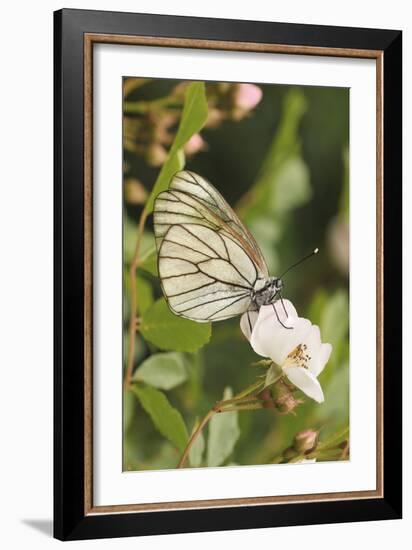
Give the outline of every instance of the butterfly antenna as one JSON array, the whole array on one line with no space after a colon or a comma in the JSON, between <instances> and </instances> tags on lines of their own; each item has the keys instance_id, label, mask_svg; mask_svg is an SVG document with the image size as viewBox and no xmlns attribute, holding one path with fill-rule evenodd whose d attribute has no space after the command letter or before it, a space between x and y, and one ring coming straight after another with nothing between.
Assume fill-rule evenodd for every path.
<instances>
[{"instance_id":1,"label":"butterfly antenna","mask_svg":"<svg viewBox=\"0 0 412 550\"><path fill-rule=\"evenodd\" d=\"M301 259L289 267L279 278L283 278L284 275L294 268L299 265L303 262L319 252L319 248L315 248L311 253L305 256Z\"/></svg>"}]
</instances>

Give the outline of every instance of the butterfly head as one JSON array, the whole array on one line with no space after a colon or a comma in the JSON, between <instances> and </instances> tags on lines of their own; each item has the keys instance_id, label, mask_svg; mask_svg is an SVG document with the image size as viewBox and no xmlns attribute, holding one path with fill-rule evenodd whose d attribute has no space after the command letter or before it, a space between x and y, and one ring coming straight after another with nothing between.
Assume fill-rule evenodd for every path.
<instances>
[{"instance_id":1,"label":"butterfly head","mask_svg":"<svg viewBox=\"0 0 412 550\"><path fill-rule=\"evenodd\" d=\"M255 288L252 297L252 299L258 308L263 305L267 305L271 304L282 290L283 288L283 282L281 278L277 277L270 277L265 281L261 284L260 288Z\"/></svg>"},{"instance_id":2,"label":"butterfly head","mask_svg":"<svg viewBox=\"0 0 412 550\"><path fill-rule=\"evenodd\" d=\"M268 305L274 303L279 297L281 300L281 294L284 286L283 281L283 276L296 266L312 256L318 253L318 247L315 250L291 266L279 277L270 277L265 280L259 279L252 292L252 300L257 307L259 308L264 305Z\"/></svg>"},{"instance_id":3,"label":"butterfly head","mask_svg":"<svg viewBox=\"0 0 412 550\"><path fill-rule=\"evenodd\" d=\"M272 277L272 284L275 291L278 292L282 291L283 287L283 281L281 278L277 277Z\"/></svg>"}]
</instances>

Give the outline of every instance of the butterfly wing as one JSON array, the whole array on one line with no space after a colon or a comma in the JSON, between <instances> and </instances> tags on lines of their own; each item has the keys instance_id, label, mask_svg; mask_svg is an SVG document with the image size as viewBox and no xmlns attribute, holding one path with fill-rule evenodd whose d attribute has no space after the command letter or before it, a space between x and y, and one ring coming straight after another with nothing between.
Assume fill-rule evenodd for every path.
<instances>
[{"instance_id":1,"label":"butterfly wing","mask_svg":"<svg viewBox=\"0 0 412 550\"><path fill-rule=\"evenodd\" d=\"M160 193L156 199L154 210L155 234L158 250L163 237L171 225L179 224L194 223L208 227L232 237L249 255L265 278L269 276L266 264L260 249L253 236L241 221L230 206L218 191L206 180L193 172L187 171L179 171L172 179L168 191Z\"/></svg>"},{"instance_id":2,"label":"butterfly wing","mask_svg":"<svg viewBox=\"0 0 412 550\"><path fill-rule=\"evenodd\" d=\"M267 278L267 268L257 243L227 203L210 183L191 172L184 171L175 175L168 190L159 194L155 202L154 211L154 224L156 240L158 248L158 267L163 291L170 308L177 315L200 322L215 321L229 318L243 313L249 309L251 304L251 292L257 280Z\"/></svg>"}]
</instances>

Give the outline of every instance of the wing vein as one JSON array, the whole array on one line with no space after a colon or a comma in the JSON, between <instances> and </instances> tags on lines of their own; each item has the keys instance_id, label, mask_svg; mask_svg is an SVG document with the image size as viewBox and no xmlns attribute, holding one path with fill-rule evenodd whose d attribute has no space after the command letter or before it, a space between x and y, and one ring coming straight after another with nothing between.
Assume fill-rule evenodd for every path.
<instances>
[{"instance_id":1,"label":"wing vein","mask_svg":"<svg viewBox=\"0 0 412 550\"><path fill-rule=\"evenodd\" d=\"M229 304L218 310L212 314L207 317L207 319L209 319L214 316L223 311L234 304L245 298L245 296L241 296L243 297L237 298L234 300Z\"/></svg>"},{"instance_id":2,"label":"wing vein","mask_svg":"<svg viewBox=\"0 0 412 550\"><path fill-rule=\"evenodd\" d=\"M197 308L224 300L229 300L230 298L226 296L219 298L198 304L182 310L179 310L179 313L183 313ZM234 295L235 297L246 298L248 294L249 293L241 293L243 294L238 294ZM179 306L181 305L183 304L179 304ZM219 309L219 311L217 313L221 311ZM231 304L228 305L232 305L232 302Z\"/></svg>"},{"instance_id":3,"label":"wing vein","mask_svg":"<svg viewBox=\"0 0 412 550\"><path fill-rule=\"evenodd\" d=\"M157 196L154 207L154 230L158 255L158 267L161 286L166 300L171 310L177 315L200 322L222 320L241 314L252 306L252 291L259 279L265 280L269 275L262 253L255 239L220 193L206 180L197 174L190 171L180 171L173 176L168 188Z\"/></svg>"}]
</instances>

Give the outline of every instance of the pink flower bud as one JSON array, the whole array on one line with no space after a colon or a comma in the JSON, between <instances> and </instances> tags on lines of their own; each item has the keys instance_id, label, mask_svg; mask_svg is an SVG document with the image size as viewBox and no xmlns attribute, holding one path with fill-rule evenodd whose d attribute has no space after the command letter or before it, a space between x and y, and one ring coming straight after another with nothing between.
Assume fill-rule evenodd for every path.
<instances>
[{"instance_id":1,"label":"pink flower bud","mask_svg":"<svg viewBox=\"0 0 412 550\"><path fill-rule=\"evenodd\" d=\"M192 155L200 151L205 148L205 142L201 136L201 135L197 133L193 135L192 136L186 144L185 147L185 151L187 155Z\"/></svg>"},{"instance_id":2,"label":"pink flower bud","mask_svg":"<svg viewBox=\"0 0 412 550\"><path fill-rule=\"evenodd\" d=\"M148 149L146 153L146 161L152 166L160 166L166 160L167 156L167 152L162 145L156 143L151 145Z\"/></svg>"},{"instance_id":3,"label":"pink flower bud","mask_svg":"<svg viewBox=\"0 0 412 550\"><path fill-rule=\"evenodd\" d=\"M294 439L293 446L295 450L301 453L311 451L317 446L318 438L318 432L310 429L302 431L297 434Z\"/></svg>"},{"instance_id":4,"label":"pink flower bud","mask_svg":"<svg viewBox=\"0 0 412 550\"><path fill-rule=\"evenodd\" d=\"M304 402L303 401L294 397L292 393L286 393L282 395L275 400L275 406L277 410L278 410L280 414L287 414L291 413L294 414L294 409Z\"/></svg>"},{"instance_id":5,"label":"pink flower bud","mask_svg":"<svg viewBox=\"0 0 412 550\"><path fill-rule=\"evenodd\" d=\"M263 403L263 407L266 408L274 408L275 406L273 400L273 398L271 392L267 387L266 389L265 389L261 392L259 396Z\"/></svg>"},{"instance_id":6,"label":"pink flower bud","mask_svg":"<svg viewBox=\"0 0 412 550\"><path fill-rule=\"evenodd\" d=\"M262 98L262 90L257 86L253 84L243 83L238 85L235 96L235 106L247 111L251 110L256 107Z\"/></svg>"}]
</instances>

